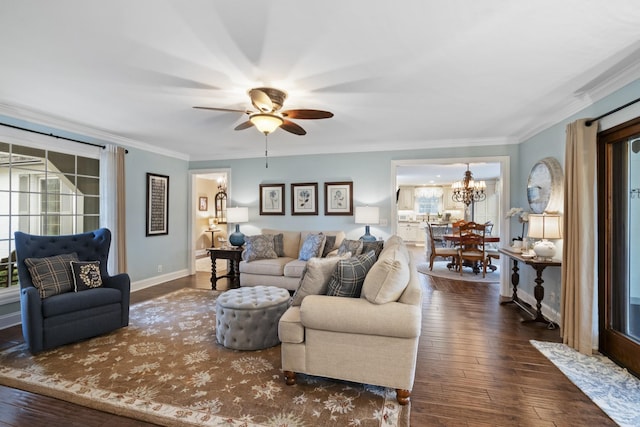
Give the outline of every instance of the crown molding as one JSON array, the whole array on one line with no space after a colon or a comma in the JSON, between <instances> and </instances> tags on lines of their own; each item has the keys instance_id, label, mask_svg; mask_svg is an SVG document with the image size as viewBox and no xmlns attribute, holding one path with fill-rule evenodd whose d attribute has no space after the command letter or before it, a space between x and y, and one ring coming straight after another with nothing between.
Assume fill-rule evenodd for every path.
<instances>
[{"instance_id":1,"label":"crown molding","mask_svg":"<svg viewBox=\"0 0 640 427\"><path fill-rule=\"evenodd\" d=\"M45 126L95 139L103 142L112 143L155 153L183 160L189 160L189 156L183 153L154 146L150 144L113 134L106 131L88 126L51 115L51 114L33 110L25 107L8 104L0 102L0 114L19 120L23 120L38 125Z\"/></svg>"}]
</instances>

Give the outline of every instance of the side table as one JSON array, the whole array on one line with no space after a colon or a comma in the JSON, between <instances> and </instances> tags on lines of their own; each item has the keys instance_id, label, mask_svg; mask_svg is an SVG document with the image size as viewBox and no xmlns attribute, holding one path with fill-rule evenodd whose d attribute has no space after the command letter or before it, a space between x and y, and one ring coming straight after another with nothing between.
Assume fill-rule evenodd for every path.
<instances>
[{"instance_id":1,"label":"side table","mask_svg":"<svg viewBox=\"0 0 640 427\"><path fill-rule=\"evenodd\" d=\"M219 279L225 278L229 278L230 282L230 288L240 288L239 271L239 263L241 259L242 252L244 248L232 247L226 248L208 248L207 250L210 255L212 266L211 284L213 290L216 290L216 284ZM227 275L217 276L216 269L216 259L224 259L229 260L229 270Z\"/></svg>"},{"instance_id":2,"label":"side table","mask_svg":"<svg viewBox=\"0 0 640 427\"><path fill-rule=\"evenodd\" d=\"M499 252L511 258L513 265L511 278L511 282L513 287L513 294L511 299L500 304L506 304L513 303L531 315L534 318L523 320L523 323L536 322L543 323L547 325L549 329L554 329L557 325L553 322L546 319L543 315L541 309L544 296L544 291L542 275L544 270L548 267L558 267L562 265L560 261L547 261L530 258L524 258L521 254L513 252L505 248L498 248ZM534 295L536 300L536 308L535 313L532 313L525 302L520 299L517 294L517 289L520 279L518 262L521 262L532 267L536 271L536 275L534 291Z\"/></svg>"}]
</instances>

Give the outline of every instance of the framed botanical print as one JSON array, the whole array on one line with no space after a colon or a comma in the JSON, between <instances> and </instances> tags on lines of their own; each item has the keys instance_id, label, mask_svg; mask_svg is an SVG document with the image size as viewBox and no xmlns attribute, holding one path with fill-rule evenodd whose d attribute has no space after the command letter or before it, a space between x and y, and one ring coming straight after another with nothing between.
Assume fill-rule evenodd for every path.
<instances>
[{"instance_id":1,"label":"framed botanical print","mask_svg":"<svg viewBox=\"0 0 640 427\"><path fill-rule=\"evenodd\" d=\"M147 179L146 188L147 192L146 203L146 236L163 235L168 235L168 213L169 185L169 176L161 175L150 173L146 173Z\"/></svg>"},{"instance_id":2,"label":"framed botanical print","mask_svg":"<svg viewBox=\"0 0 640 427\"><path fill-rule=\"evenodd\" d=\"M260 215L285 215L284 200L285 184L260 184Z\"/></svg>"},{"instance_id":3,"label":"framed botanical print","mask_svg":"<svg viewBox=\"0 0 640 427\"><path fill-rule=\"evenodd\" d=\"M325 215L345 215L349 216L353 215L353 182L325 182Z\"/></svg>"},{"instance_id":4,"label":"framed botanical print","mask_svg":"<svg viewBox=\"0 0 640 427\"><path fill-rule=\"evenodd\" d=\"M291 211L292 215L318 215L318 204L317 183L296 183L291 185Z\"/></svg>"}]
</instances>

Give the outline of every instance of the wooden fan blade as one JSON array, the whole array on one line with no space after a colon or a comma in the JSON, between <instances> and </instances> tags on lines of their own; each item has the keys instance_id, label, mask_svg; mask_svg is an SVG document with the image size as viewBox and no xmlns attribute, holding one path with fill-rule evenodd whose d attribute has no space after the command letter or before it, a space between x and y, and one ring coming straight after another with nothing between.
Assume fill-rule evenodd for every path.
<instances>
[{"instance_id":1,"label":"wooden fan blade","mask_svg":"<svg viewBox=\"0 0 640 427\"><path fill-rule=\"evenodd\" d=\"M322 119L329 118L333 117L333 113L327 111L308 109L294 109L292 110L287 110L282 112L282 116L294 119Z\"/></svg>"},{"instance_id":2,"label":"wooden fan blade","mask_svg":"<svg viewBox=\"0 0 640 427\"><path fill-rule=\"evenodd\" d=\"M298 135L304 135L307 133L306 132L303 128L296 124L288 120L284 120L284 123L279 127L282 129L288 132Z\"/></svg>"},{"instance_id":3,"label":"wooden fan blade","mask_svg":"<svg viewBox=\"0 0 640 427\"><path fill-rule=\"evenodd\" d=\"M240 124L233 129L236 130L243 130L251 127L254 126L252 122L248 120Z\"/></svg>"},{"instance_id":4,"label":"wooden fan blade","mask_svg":"<svg viewBox=\"0 0 640 427\"><path fill-rule=\"evenodd\" d=\"M273 112L273 102L267 94L261 90L257 89L252 89L249 93L252 103L254 107L263 112Z\"/></svg>"},{"instance_id":5,"label":"wooden fan blade","mask_svg":"<svg viewBox=\"0 0 640 427\"><path fill-rule=\"evenodd\" d=\"M246 114L250 114L252 112L245 110L232 109L224 108L210 107L194 106L193 108L197 109L201 109L217 111L232 112L237 112Z\"/></svg>"}]
</instances>

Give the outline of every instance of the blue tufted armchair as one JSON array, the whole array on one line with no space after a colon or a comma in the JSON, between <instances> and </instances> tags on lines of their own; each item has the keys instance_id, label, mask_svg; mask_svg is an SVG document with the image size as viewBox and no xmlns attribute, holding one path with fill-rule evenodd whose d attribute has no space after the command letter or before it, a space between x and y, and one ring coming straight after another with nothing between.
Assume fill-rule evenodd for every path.
<instances>
[{"instance_id":1,"label":"blue tufted armchair","mask_svg":"<svg viewBox=\"0 0 640 427\"><path fill-rule=\"evenodd\" d=\"M111 231L104 228L75 235L49 236L38 236L15 231L15 239L18 274L20 285L21 313L23 336L33 354L41 351L106 333L121 327L127 326L129 321L130 279L128 274L108 275L106 266L111 240ZM31 258L43 258L76 252L79 261L100 261L100 273L103 286L79 292L70 291L42 299L38 290L33 284L32 277L24 259Z\"/></svg>"}]
</instances>

